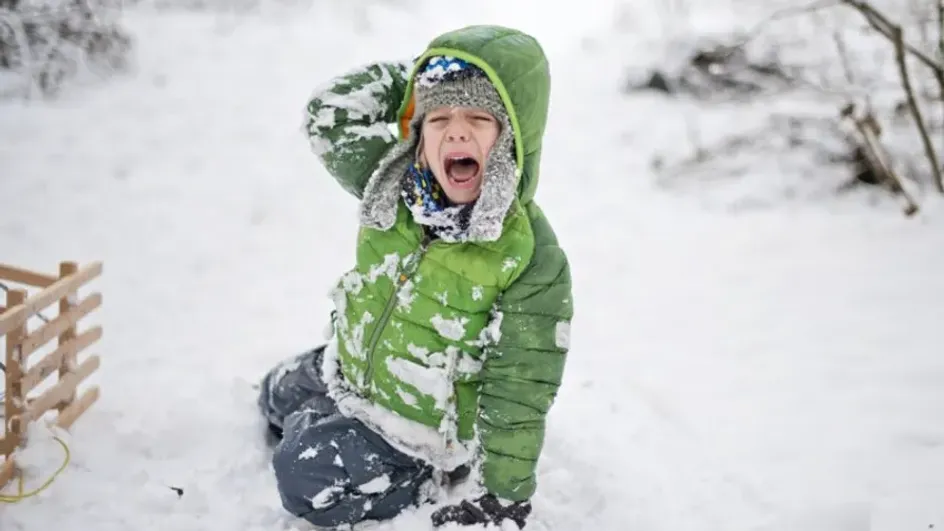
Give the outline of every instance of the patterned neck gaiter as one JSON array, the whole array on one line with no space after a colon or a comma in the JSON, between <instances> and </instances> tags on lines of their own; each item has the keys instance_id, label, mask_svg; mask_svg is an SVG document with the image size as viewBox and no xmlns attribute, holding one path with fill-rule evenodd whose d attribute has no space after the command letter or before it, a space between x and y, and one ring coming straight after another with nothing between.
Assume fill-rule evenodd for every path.
<instances>
[{"instance_id":1,"label":"patterned neck gaiter","mask_svg":"<svg viewBox=\"0 0 944 531\"><path fill-rule=\"evenodd\" d=\"M419 163L414 162L407 170L402 181L401 195L417 222L427 227L437 237L443 240L452 242L460 240L468 232L470 216L475 202L464 205L452 205L441 187L429 169L421 167Z\"/></svg>"}]
</instances>

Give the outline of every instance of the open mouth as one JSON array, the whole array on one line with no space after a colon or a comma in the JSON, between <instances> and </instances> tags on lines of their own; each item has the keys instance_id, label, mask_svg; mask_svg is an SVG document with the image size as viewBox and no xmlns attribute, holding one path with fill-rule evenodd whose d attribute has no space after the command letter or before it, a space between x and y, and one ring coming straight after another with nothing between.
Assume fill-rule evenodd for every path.
<instances>
[{"instance_id":1,"label":"open mouth","mask_svg":"<svg viewBox=\"0 0 944 531\"><path fill-rule=\"evenodd\" d=\"M455 184L460 185L473 183L475 178L479 174L480 166L478 161L470 155L461 154L447 156L444 160L443 167L448 178Z\"/></svg>"}]
</instances>

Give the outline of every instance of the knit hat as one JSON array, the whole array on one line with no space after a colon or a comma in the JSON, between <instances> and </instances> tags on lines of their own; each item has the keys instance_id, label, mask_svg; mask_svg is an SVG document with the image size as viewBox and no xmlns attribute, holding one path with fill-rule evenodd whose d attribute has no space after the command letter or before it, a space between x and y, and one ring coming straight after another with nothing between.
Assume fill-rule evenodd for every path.
<instances>
[{"instance_id":1,"label":"knit hat","mask_svg":"<svg viewBox=\"0 0 944 531\"><path fill-rule=\"evenodd\" d=\"M414 82L415 115L421 119L429 111L440 106L461 106L485 109L498 119L504 126L508 121L508 116L501 98L483 70L458 58L441 56L435 56L430 59L424 68L419 71Z\"/></svg>"},{"instance_id":2,"label":"knit hat","mask_svg":"<svg viewBox=\"0 0 944 531\"><path fill-rule=\"evenodd\" d=\"M455 241L494 241L500 237L505 216L515 197L517 181L514 151L514 133L506 109L498 92L484 71L471 63L454 57L435 56L428 59L418 71L413 83L414 113L409 125L409 134L405 140L391 149L367 184L361 206L361 220L364 225L384 230L391 228L396 218L396 202L404 179L413 179L410 168L420 147L422 124L425 116L430 110L442 106L459 106L481 108L492 114L499 122L500 132L484 164L482 189L479 197L462 216L464 225L457 233L454 229L447 239ZM428 217L414 215L419 223L429 224Z\"/></svg>"}]
</instances>

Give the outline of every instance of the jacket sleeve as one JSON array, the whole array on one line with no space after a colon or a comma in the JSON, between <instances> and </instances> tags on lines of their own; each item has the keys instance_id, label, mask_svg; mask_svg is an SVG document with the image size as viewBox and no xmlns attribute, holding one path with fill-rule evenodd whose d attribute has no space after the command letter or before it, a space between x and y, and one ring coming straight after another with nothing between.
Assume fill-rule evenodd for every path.
<instances>
[{"instance_id":1,"label":"jacket sleeve","mask_svg":"<svg viewBox=\"0 0 944 531\"><path fill-rule=\"evenodd\" d=\"M406 80L412 65L412 61L374 63L332 79L314 92L306 107L305 128L312 150L320 159L330 174L350 193L360 200L367 181L383 156L397 140L390 126L397 121L397 112L406 91Z\"/></svg>"},{"instance_id":2,"label":"jacket sleeve","mask_svg":"<svg viewBox=\"0 0 944 531\"><path fill-rule=\"evenodd\" d=\"M546 417L559 389L569 347L570 324L573 314L571 279L568 261L547 221L533 203L528 207L538 212L531 216L536 245L533 257L520 275L503 293L498 303L501 321L499 338L493 346L487 347L481 375L482 383L477 421L480 442L481 480L486 491L500 498L513 501L529 499L536 490L536 466L544 444Z\"/></svg>"}]
</instances>

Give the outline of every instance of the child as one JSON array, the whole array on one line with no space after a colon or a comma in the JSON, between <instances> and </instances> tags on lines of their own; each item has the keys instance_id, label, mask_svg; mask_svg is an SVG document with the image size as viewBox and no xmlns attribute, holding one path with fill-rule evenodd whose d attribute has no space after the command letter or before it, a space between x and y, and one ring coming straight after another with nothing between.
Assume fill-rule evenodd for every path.
<instances>
[{"instance_id":1,"label":"child","mask_svg":"<svg viewBox=\"0 0 944 531\"><path fill-rule=\"evenodd\" d=\"M282 437L275 449L273 464L284 508L318 526L329 527L392 518L407 507L427 500L430 485L465 482L475 488L464 502L435 511L432 524L480 525L509 519L524 527L536 485L535 474L545 435L545 418L559 388L568 348L572 305L569 264L547 219L534 201L551 85L547 60L537 40L519 31L495 26L472 26L438 36L414 63L377 63L334 80L308 103L307 131L314 150L340 185L361 201L355 267L341 278L333 292L332 335L327 344L280 364L264 377L259 403L274 433ZM394 122L399 126L400 141L389 131Z\"/></svg>"}]
</instances>

